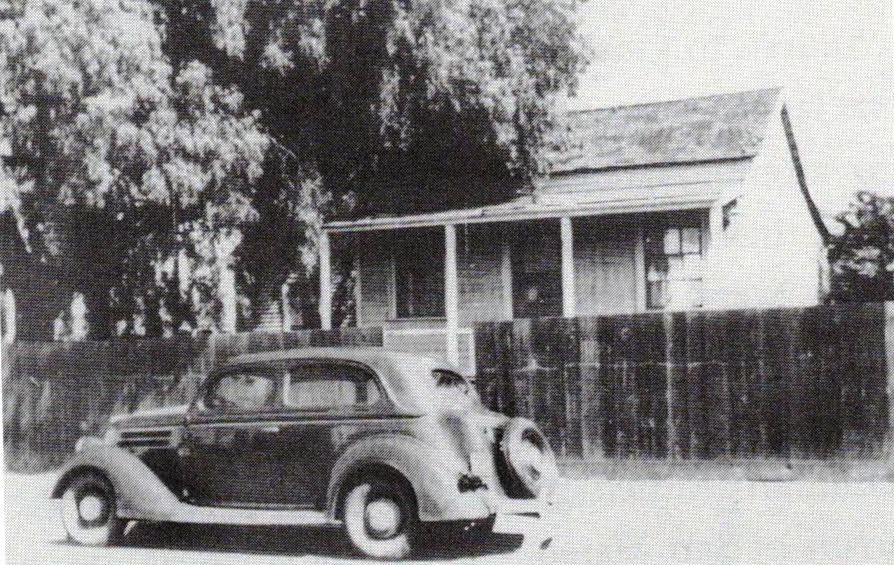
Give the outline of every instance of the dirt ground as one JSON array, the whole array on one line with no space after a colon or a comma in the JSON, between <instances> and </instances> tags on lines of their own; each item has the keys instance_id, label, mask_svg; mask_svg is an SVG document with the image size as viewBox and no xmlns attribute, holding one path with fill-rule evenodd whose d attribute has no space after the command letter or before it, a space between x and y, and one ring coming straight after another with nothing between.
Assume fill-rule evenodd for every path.
<instances>
[{"instance_id":1,"label":"dirt ground","mask_svg":"<svg viewBox=\"0 0 894 565\"><path fill-rule=\"evenodd\" d=\"M894 561L894 482L833 482L692 480L628 481L597 479L565 479L554 517L544 522L525 518L499 519L496 533L481 543L442 537L433 540L416 558L417 562L498 563L700 564L705 563L756 565L767 564L834 563L891 565ZM122 545L110 548L83 548L68 543L58 515L57 502L47 499L55 475L5 474L6 556L9 564L103 564L116 565L149 564L317 564L362 561L353 556L341 531L334 528L237 528L138 525L129 532Z\"/></svg>"}]
</instances>

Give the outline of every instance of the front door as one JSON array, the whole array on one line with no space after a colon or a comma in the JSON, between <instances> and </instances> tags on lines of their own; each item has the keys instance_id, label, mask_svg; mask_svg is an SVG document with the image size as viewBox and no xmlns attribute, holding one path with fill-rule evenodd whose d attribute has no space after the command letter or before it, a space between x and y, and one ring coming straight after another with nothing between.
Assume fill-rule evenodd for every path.
<instances>
[{"instance_id":1,"label":"front door","mask_svg":"<svg viewBox=\"0 0 894 565\"><path fill-rule=\"evenodd\" d=\"M204 396L191 410L180 451L184 476L183 483L188 499L196 504L246 506L265 505L276 502L271 491L278 481L278 466L273 446L277 441L278 428L275 424L281 407L281 372L268 367L258 368L247 367L233 370L212 377Z\"/></svg>"},{"instance_id":2,"label":"front door","mask_svg":"<svg viewBox=\"0 0 894 565\"><path fill-rule=\"evenodd\" d=\"M301 360L276 368L240 368L212 378L202 400L191 411L181 452L187 497L196 504L222 506L324 508L331 471L338 456L350 441L380 425L387 425L392 409L373 373L364 367L351 363L332 360Z\"/></svg>"}]
</instances>

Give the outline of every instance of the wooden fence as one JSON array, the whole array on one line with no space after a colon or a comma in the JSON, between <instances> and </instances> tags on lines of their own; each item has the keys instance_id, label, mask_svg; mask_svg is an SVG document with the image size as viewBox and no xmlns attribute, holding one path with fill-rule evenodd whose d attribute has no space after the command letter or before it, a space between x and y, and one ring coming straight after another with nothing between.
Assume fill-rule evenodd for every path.
<instances>
[{"instance_id":1,"label":"wooden fence","mask_svg":"<svg viewBox=\"0 0 894 565\"><path fill-rule=\"evenodd\" d=\"M879 456L890 437L894 364L894 303L770 310L712 311L568 319L546 319L480 324L474 329L477 382L486 403L499 411L531 417L541 425L559 455L590 460L611 457L702 459L753 457L813 458ZM195 339L185 338L59 343L18 342L3 348L3 414L7 467L17 470L49 469L66 458L80 435L102 431L109 414L187 401L211 365L234 354L310 345L382 345L381 328L313 331L284 334L251 333Z\"/></svg>"},{"instance_id":2,"label":"wooden fence","mask_svg":"<svg viewBox=\"0 0 894 565\"><path fill-rule=\"evenodd\" d=\"M70 454L79 435L100 433L110 415L136 409L183 403L191 398L200 380L214 364L236 354L308 346L343 345L382 345L382 336L380 328L324 331L312 330L281 334L255 333L210 336L205 338L179 337L175 338L41 343L18 342L5 346L2 351L4 444L7 467L13 470L41 470L55 467Z\"/></svg>"},{"instance_id":3,"label":"wooden fence","mask_svg":"<svg viewBox=\"0 0 894 565\"><path fill-rule=\"evenodd\" d=\"M559 454L587 459L609 457L704 459L766 456L792 458L873 457L882 453L891 423L889 367L894 346L893 305L869 304L769 310L711 311L567 319L522 320L478 325L475 334L478 385L486 402L495 409L532 418L540 424Z\"/></svg>"}]
</instances>

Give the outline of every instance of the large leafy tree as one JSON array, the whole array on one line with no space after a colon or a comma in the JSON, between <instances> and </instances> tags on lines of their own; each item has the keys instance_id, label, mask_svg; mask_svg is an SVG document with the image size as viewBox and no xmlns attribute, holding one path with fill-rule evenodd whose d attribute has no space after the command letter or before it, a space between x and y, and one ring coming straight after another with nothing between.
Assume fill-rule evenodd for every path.
<instances>
[{"instance_id":1,"label":"large leafy tree","mask_svg":"<svg viewBox=\"0 0 894 565\"><path fill-rule=\"evenodd\" d=\"M894 299L894 198L881 196L870 192L861 192L856 195L848 210L838 215L837 220L841 227L838 234L832 237L829 249L829 259L831 267L831 291L830 298L834 301L884 301Z\"/></svg>"},{"instance_id":2,"label":"large leafy tree","mask_svg":"<svg viewBox=\"0 0 894 565\"><path fill-rule=\"evenodd\" d=\"M216 85L208 66L196 61L172 62L162 49L163 33L156 8L144 0L30 0L6 6L0 34L3 115L0 130L12 153L3 165L4 206L7 220L14 217L22 240L41 263L54 265L66 288L85 295L93 337L132 332L160 333L164 324L172 329L216 324L218 268L243 226L257 218L251 195L255 181L260 175L269 140L252 113L244 111L239 89Z\"/></svg>"},{"instance_id":3,"label":"large leafy tree","mask_svg":"<svg viewBox=\"0 0 894 565\"><path fill-rule=\"evenodd\" d=\"M553 98L572 88L586 60L574 26L574 0L127 0L18 0L5 7L1 31L3 136L11 140L13 158L3 166L4 208L15 210L16 224L35 253L57 265L67 284L86 293L94 336L109 335L116 320L128 331L199 326L215 318L218 263L236 246L243 287L256 304L263 289L277 286L290 272L303 274L298 288L311 289L315 238L322 216L391 213L480 204L502 198L526 186L543 167L542 148L552 121Z\"/></svg>"},{"instance_id":4,"label":"large leafy tree","mask_svg":"<svg viewBox=\"0 0 894 565\"><path fill-rule=\"evenodd\" d=\"M478 205L513 195L543 169L542 147L553 120L553 98L574 88L577 75L587 61L575 28L575 0L166 0L157 2L166 9L168 33L164 48L173 61L196 58L213 68L218 79L237 85L244 92L246 105L262 111L262 121L275 140L254 204L262 219L247 236L240 253L247 282L258 291L281 281L289 270L301 269L301 249L313 248L313 214L364 215ZM313 252L302 256L312 262Z\"/></svg>"}]
</instances>

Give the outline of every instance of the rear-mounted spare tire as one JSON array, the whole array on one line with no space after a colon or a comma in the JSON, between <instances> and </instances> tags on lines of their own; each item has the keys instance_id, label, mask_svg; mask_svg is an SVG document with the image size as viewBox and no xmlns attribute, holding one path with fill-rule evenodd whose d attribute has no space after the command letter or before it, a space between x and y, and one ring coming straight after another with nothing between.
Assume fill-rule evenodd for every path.
<instances>
[{"instance_id":1,"label":"rear-mounted spare tire","mask_svg":"<svg viewBox=\"0 0 894 565\"><path fill-rule=\"evenodd\" d=\"M534 422L525 418L517 417L512 419L504 430L500 445L502 457L510 474L511 488L508 489L510 496L551 500L554 492L558 471L554 454L546 438Z\"/></svg>"}]
</instances>

